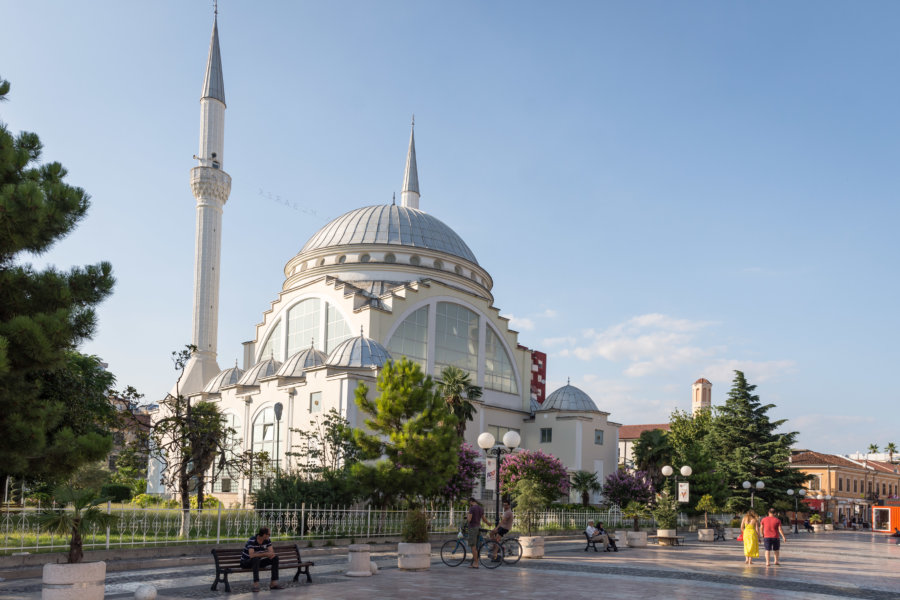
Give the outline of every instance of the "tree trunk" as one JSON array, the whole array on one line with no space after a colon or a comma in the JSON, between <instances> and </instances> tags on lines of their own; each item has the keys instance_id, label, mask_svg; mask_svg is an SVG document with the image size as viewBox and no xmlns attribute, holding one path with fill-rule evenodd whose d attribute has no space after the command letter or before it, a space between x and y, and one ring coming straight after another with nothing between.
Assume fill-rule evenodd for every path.
<instances>
[{"instance_id":1,"label":"tree trunk","mask_svg":"<svg viewBox=\"0 0 900 600\"><path fill-rule=\"evenodd\" d=\"M203 493L204 481L204 477L200 476L199 478L198 476L197 495L198 513L202 513L204 505L203 503L204 497Z\"/></svg>"},{"instance_id":2,"label":"tree trunk","mask_svg":"<svg viewBox=\"0 0 900 600\"><path fill-rule=\"evenodd\" d=\"M79 563L83 557L83 542L80 530L80 522L73 526L69 551L68 556L68 563Z\"/></svg>"},{"instance_id":3,"label":"tree trunk","mask_svg":"<svg viewBox=\"0 0 900 600\"><path fill-rule=\"evenodd\" d=\"M186 538L189 536L190 526L190 501L189 478L183 475L180 479L179 485L180 486L182 510L180 532L180 537Z\"/></svg>"}]
</instances>

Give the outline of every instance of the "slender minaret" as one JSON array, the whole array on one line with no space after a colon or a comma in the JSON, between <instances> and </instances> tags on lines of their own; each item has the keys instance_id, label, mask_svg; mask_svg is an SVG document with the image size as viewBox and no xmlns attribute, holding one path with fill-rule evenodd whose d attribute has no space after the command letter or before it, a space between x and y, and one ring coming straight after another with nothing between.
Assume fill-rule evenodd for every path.
<instances>
[{"instance_id":1,"label":"slender minaret","mask_svg":"<svg viewBox=\"0 0 900 600\"><path fill-rule=\"evenodd\" d=\"M201 98L201 124L198 160L198 166L191 169L191 189L196 201L196 214L192 342L197 348L185 369L178 391L185 396L201 391L204 385L220 371L216 359L220 268L222 211L230 193L231 177L221 169L224 162L224 115L226 107L216 16L214 22Z\"/></svg>"},{"instance_id":2,"label":"slender minaret","mask_svg":"<svg viewBox=\"0 0 900 600\"><path fill-rule=\"evenodd\" d=\"M692 416L696 416L700 411L711 409L711 390L712 386L711 382L704 378L699 378L692 386Z\"/></svg>"},{"instance_id":3,"label":"slender minaret","mask_svg":"<svg viewBox=\"0 0 900 600\"><path fill-rule=\"evenodd\" d=\"M401 194L401 205L412 208L419 209L419 200L420 196L416 160L414 134L414 118L413 116L411 127L411 133L402 189Z\"/></svg>"}]
</instances>

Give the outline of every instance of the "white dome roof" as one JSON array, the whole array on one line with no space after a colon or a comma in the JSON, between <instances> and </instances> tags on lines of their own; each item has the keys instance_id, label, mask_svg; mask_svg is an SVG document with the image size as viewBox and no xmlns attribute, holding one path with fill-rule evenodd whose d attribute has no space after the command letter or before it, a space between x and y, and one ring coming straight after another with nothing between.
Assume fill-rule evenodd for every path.
<instances>
[{"instance_id":1,"label":"white dome roof","mask_svg":"<svg viewBox=\"0 0 900 600\"><path fill-rule=\"evenodd\" d=\"M246 372L237 383L240 385L253 386L259 384L260 379L275 375L282 363L278 362L273 357L259 362Z\"/></svg>"},{"instance_id":2,"label":"white dome roof","mask_svg":"<svg viewBox=\"0 0 900 600\"><path fill-rule=\"evenodd\" d=\"M244 371L236 366L221 371L201 390L205 393L219 393L222 387L224 387L237 384L244 373Z\"/></svg>"},{"instance_id":3,"label":"white dome roof","mask_svg":"<svg viewBox=\"0 0 900 600\"><path fill-rule=\"evenodd\" d=\"M278 370L276 374L281 377L303 377L307 369L324 366L327 360L327 355L311 346L294 354L285 361Z\"/></svg>"},{"instance_id":4,"label":"white dome roof","mask_svg":"<svg viewBox=\"0 0 900 600\"><path fill-rule=\"evenodd\" d=\"M429 249L444 252L478 264L474 254L458 234L438 219L422 211L407 206L389 205L376 205L353 210L333 220L311 237L301 250L301 254L310 251L337 246L359 244L388 244Z\"/></svg>"},{"instance_id":5,"label":"white dome roof","mask_svg":"<svg viewBox=\"0 0 900 600\"><path fill-rule=\"evenodd\" d=\"M568 384L550 394L543 403L540 410L557 410L587 412L599 412L599 410L594 402L585 392L574 386Z\"/></svg>"},{"instance_id":6,"label":"white dome roof","mask_svg":"<svg viewBox=\"0 0 900 600\"><path fill-rule=\"evenodd\" d=\"M378 342L360 335L346 340L336 347L327 360L328 365L334 367L352 368L371 367L382 367L391 357L389 351Z\"/></svg>"}]
</instances>

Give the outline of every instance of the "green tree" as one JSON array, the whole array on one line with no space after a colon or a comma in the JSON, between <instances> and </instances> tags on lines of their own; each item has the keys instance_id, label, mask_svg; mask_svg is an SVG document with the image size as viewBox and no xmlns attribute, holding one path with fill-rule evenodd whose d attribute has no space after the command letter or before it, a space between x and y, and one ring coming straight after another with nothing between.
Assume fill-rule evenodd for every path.
<instances>
[{"instance_id":1,"label":"green tree","mask_svg":"<svg viewBox=\"0 0 900 600\"><path fill-rule=\"evenodd\" d=\"M394 495L415 506L438 496L457 471L459 440L456 429L457 422L447 403L438 392L431 377L424 374L418 364L404 358L397 362L390 361L381 368L376 384L379 395L373 400L368 397L369 389L362 381L356 389L356 405L370 417L365 420L366 429L355 429L354 437L361 450L361 457L368 460L378 460L376 464L359 463L353 466L353 472L373 490L379 488L387 493L380 500L387 499L387 494Z\"/></svg>"},{"instance_id":2,"label":"green tree","mask_svg":"<svg viewBox=\"0 0 900 600\"><path fill-rule=\"evenodd\" d=\"M538 528L540 512L549 504L543 489L539 482L531 479L521 479L512 487L511 491L516 500L517 520L530 537Z\"/></svg>"},{"instance_id":3,"label":"green tree","mask_svg":"<svg viewBox=\"0 0 900 600\"><path fill-rule=\"evenodd\" d=\"M718 506L715 501L714 496L707 494L702 496L695 507L698 512L702 512L704 515L704 520L705 528L709 528L708 522L708 512L715 512L719 510Z\"/></svg>"},{"instance_id":4,"label":"green tree","mask_svg":"<svg viewBox=\"0 0 900 600\"><path fill-rule=\"evenodd\" d=\"M60 510L49 509L39 516L38 522L43 529L56 533L69 536L70 542L68 557L68 563L79 563L83 557L83 535L93 528L102 529L113 524L118 520L118 516L107 513L98 506L103 500L99 498L95 489L77 489L70 486L63 486L54 491L54 500L64 508ZM72 504L72 511L67 510L68 504Z\"/></svg>"},{"instance_id":5,"label":"green tree","mask_svg":"<svg viewBox=\"0 0 900 600\"><path fill-rule=\"evenodd\" d=\"M662 466L673 464L673 450L666 431L659 429L643 431L633 446L634 467L637 470L646 472L653 482L655 489L662 489L665 479L661 472Z\"/></svg>"},{"instance_id":6,"label":"green tree","mask_svg":"<svg viewBox=\"0 0 900 600\"><path fill-rule=\"evenodd\" d=\"M472 401L480 399L483 394L482 387L472 384L469 373L455 366L448 366L442 370L438 386L438 390L449 406L457 421L457 432L460 439L464 438L467 422L474 420L476 409Z\"/></svg>"},{"instance_id":7,"label":"green tree","mask_svg":"<svg viewBox=\"0 0 900 600\"><path fill-rule=\"evenodd\" d=\"M575 491L581 494L582 505L585 507L589 506L590 493L601 491L603 485L598 481L596 473L580 470L571 473L571 488Z\"/></svg>"},{"instance_id":8,"label":"green tree","mask_svg":"<svg viewBox=\"0 0 900 600\"><path fill-rule=\"evenodd\" d=\"M309 430L290 428L299 441L286 455L298 459L293 468L313 479L323 478L343 471L359 461L360 449L354 438L353 429L348 422L337 410L332 408L322 417L311 420Z\"/></svg>"},{"instance_id":9,"label":"green tree","mask_svg":"<svg viewBox=\"0 0 900 600\"><path fill-rule=\"evenodd\" d=\"M7 477L28 477L31 469L51 444L60 442L64 433L58 429L67 408L41 397L45 374L66 367L70 352L94 333L96 322L94 307L111 293L114 281L110 264L105 262L83 267L75 267L66 272L51 267L40 270L27 263L27 256L44 253L56 242L71 233L86 214L90 199L84 190L65 183L67 172L59 162L41 162L42 145L36 133L23 132L13 136L5 124L0 123L0 415L0 485L5 485ZM9 82L0 78L0 100L5 100L10 88ZM81 444L81 451L96 444ZM56 436L47 433L56 429Z\"/></svg>"},{"instance_id":10,"label":"green tree","mask_svg":"<svg viewBox=\"0 0 900 600\"><path fill-rule=\"evenodd\" d=\"M885 451L889 453L889 462L893 463L893 455L897 452L897 448L894 442L890 442L884 447Z\"/></svg>"},{"instance_id":11,"label":"green tree","mask_svg":"<svg viewBox=\"0 0 900 600\"><path fill-rule=\"evenodd\" d=\"M704 410L695 415L677 409L670 415L670 429L666 437L672 449L672 465L676 470L685 465L691 466L693 472L689 479L691 495L698 497L709 494L717 505L723 504L729 496L727 476L722 470L711 446L711 433L713 425L713 415L711 411Z\"/></svg>"},{"instance_id":12,"label":"green tree","mask_svg":"<svg viewBox=\"0 0 900 600\"><path fill-rule=\"evenodd\" d=\"M759 396L753 393L757 387L748 383L741 371L735 371L734 381L725 404L717 408L709 438L711 455L717 458L723 481L733 497L750 499L750 491L742 489L742 481L763 481L765 489L756 493L757 503L761 498L767 506L776 498L784 497L787 489L799 487L809 478L798 470L790 468L790 451L798 432L779 433L779 429L785 424L785 420L770 421L768 413L775 405L761 403Z\"/></svg>"},{"instance_id":13,"label":"green tree","mask_svg":"<svg viewBox=\"0 0 900 600\"><path fill-rule=\"evenodd\" d=\"M537 483L548 505L569 493L570 485L568 474L562 462L557 458L540 450L531 451L527 450L507 455L503 460L500 476L500 489L503 494L513 494L519 481L526 479L531 480Z\"/></svg>"}]
</instances>

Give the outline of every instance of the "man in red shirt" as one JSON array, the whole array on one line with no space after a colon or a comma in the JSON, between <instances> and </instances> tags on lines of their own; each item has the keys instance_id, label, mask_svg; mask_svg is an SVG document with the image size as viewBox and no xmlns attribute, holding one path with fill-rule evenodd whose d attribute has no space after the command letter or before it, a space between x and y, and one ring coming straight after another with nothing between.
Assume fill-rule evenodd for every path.
<instances>
[{"instance_id":1,"label":"man in red shirt","mask_svg":"<svg viewBox=\"0 0 900 600\"><path fill-rule=\"evenodd\" d=\"M775 509L771 507L768 511L768 516L763 518L760 523L763 535L766 563L768 567L770 563L770 555L774 552L774 564L778 566L779 562L780 541L786 541L783 531L780 519L775 516ZM781 538L779 541L779 534Z\"/></svg>"}]
</instances>

